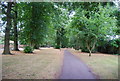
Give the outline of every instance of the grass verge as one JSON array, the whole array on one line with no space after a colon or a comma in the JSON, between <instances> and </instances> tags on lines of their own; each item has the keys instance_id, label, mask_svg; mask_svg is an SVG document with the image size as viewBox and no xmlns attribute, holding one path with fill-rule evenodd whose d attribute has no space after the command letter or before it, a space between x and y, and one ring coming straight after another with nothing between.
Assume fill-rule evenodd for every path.
<instances>
[{"instance_id":1,"label":"grass verge","mask_svg":"<svg viewBox=\"0 0 120 81\"><path fill-rule=\"evenodd\" d=\"M16 54L14 55L2 55L2 74L3 72L2 77L4 79L54 79L58 78L59 74L60 74L63 57L63 53L62 55L60 50L49 48L51 49L47 49L35 50L34 53L28 54L21 52L23 51L16 52L18 51L12 51L13 54Z\"/></svg>"},{"instance_id":2,"label":"grass verge","mask_svg":"<svg viewBox=\"0 0 120 81\"><path fill-rule=\"evenodd\" d=\"M88 56L88 53L85 53L77 51L73 49L70 49L68 50L76 56L80 58L83 62L87 64L90 69L91 69L94 74L98 76L98 78L103 79L118 79L118 56L116 55L105 54L99 53L93 53L91 57Z\"/></svg>"}]
</instances>

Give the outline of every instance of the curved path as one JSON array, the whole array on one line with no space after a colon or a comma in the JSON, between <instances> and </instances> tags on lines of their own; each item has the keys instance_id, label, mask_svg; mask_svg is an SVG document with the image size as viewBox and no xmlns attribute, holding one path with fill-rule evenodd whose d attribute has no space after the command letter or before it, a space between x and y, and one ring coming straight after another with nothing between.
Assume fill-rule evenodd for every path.
<instances>
[{"instance_id":1,"label":"curved path","mask_svg":"<svg viewBox=\"0 0 120 81\"><path fill-rule=\"evenodd\" d=\"M62 70L60 77L60 79L95 79L95 76L91 73L89 68L82 62L79 60L81 59L79 59L68 51L66 49L64 52L64 58Z\"/></svg>"}]
</instances>

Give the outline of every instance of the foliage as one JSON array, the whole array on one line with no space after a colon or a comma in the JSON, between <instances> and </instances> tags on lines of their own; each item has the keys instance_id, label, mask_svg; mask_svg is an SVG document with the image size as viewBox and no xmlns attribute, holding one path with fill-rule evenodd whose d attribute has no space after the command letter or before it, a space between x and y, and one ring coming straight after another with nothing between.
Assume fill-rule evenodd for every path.
<instances>
[{"instance_id":1,"label":"foliage","mask_svg":"<svg viewBox=\"0 0 120 81\"><path fill-rule=\"evenodd\" d=\"M100 2L99 5L94 5L94 8L96 9L91 10L93 9L89 9L89 5L90 6L92 5L93 7L93 4L89 4L87 8L84 7L83 8L81 7L80 6L77 10L76 8L76 13L72 20L71 25L71 29L72 27L73 32L77 32L73 35L77 37L78 38L74 40L77 40L82 41L80 42L84 44L80 47L83 48L87 47L87 48L89 51L90 52L94 49L98 39L101 37L103 37L107 35L111 35L115 34L114 31L116 28L116 20L114 14L113 16L113 12L115 8L111 7L108 3L106 6L101 6ZM85 8L86 9L82 9L84 8Z\"/></svg>"},{"instance_id":2,"label":"foliage","mask_svg":"<svg viewBox=\"0 0 120 81\"><path fill-rule=\"evenodd\" d=\"M40 3L33 2L29 3L21 3L20 5L22 4L23 6L22 7L23 11L22 9L23 14L22 12L23 15L21 17L22 20L21 23L24 23L20 25L23 26L21 29L22 32L20 34L20 40L24 40L23 39L27 42L26 43L34 47L36 44L41 44L43 41L46 34L48 22L49 22L49 16L51 5L50 7L51 3ZM20 12L21 14L21 11Z\"/></svg>"},{"instance_id":3,"label":"foliage","mask_svg":"<svg viewBox=\"0 0 120 81\"><path fill-rule=\"evenodd\" d=\"M98 51L100 52L107 53L116 54L120 54L120 39L113 39L111 40L107 40L101 41L102 44L98 46Z\"/></svg>"},{"instance_id":4,"label":"foliage","mask_svg":"<svg viewBox=\"0 0 120 81\"><path fill-rule=\"evenodd\" d=\"M60 49L60 46L56 45L55 46L56 49Z\"/></svg>"},{"instance_id":5,"label":"foliage","mask_svg":"<svg viewBox=\"0 0 120 81\"><path fill-rule=\"evenodd\" d=\"M63 3L54 3L54 10L55 10L52 16L53 16L52 20L52 24L53 24L55 31L56 29L55 35L56 33L55 40L55 45L54 43L55 47L59 48L62 47L63 47L63 48L67 46L67 39L65 33L66 35L66 27L68 23L68 18L69 14L68 16L68 11L65 7L65 4Z\"/></svg>"},{"instance_id":6,"label":"foliage","mask_svg":"<svg viewBox=\"0 0 120 81\"><path fill-rule=\"evenodd\" d=\"M0 40L0 44L3 44L3 40Z\"/></svg>"},{"instance_id":7,"label":"foliage","mask_svg":"<svg viewBox=\"0 0 120 81\"><path fill-rule=\"evenodd\" d=\"M32 53L33 52L33 48L29 46L25 46L24 51L26 53Z\"/></svg>"},{"instance_id":8,"label":"foliage","mask_svg":"<svg viewBox=\"0 0 120 81\"><path fill-rule=\"evenodd\" d=\"M18 36L20 44L28 45L35 48L39 48L39 46L48 46L48 47L52 46L59 49L59 48L72 47L76 49L77 50L82 49L82 51L89 52L94 52L98 50L96 49L100 47L107 48L105 47L110 46L113 48L117 48L118 51L119 43L115 40L109 41L109 44L106 44L110 38L114 36L119 35L119 12L115 6L110 2L101 3L85 2L75 3L77 2L62 2L58 3L50 2L18 2L16 3L17 13L16 25L18 28ZM5 14L6 8L4 4L4 6L0 6L0 9L2 9L2 15L1 15L3 23L4 25L6 22L7 17ZM12 24L11 27L9 35L10 33L11 40L14 40L14 29ZM15 16L14 12L15 8L13 4L12 6L11 17ZM14 23L14 20L10 22Z\"/></svg>"}]
</instances>

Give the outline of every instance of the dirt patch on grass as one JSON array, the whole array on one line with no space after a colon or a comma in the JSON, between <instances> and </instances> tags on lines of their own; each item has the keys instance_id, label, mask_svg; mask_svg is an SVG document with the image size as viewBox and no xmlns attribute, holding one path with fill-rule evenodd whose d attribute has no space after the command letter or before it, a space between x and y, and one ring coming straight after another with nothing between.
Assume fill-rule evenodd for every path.
<instances>
[{"instance_id":1,"label":"dirt patch on grass","mask_svg":"<svg viewBox=\"0 0 120 81\"><path fill-rule=\"evenodd\" d=\"M16 54L14 55L3 55L2 58L2 64L3 62L2 67L3 65L2 70L2 74L3 72L2 77L4 79L54 79L58 78L59 75L61 71L61 69L63 57L62 51L55 49L50 48L50 49L34 50L34 53L28 54L22 52L24 51L12 51L13 54Z\"/></svg>"},{"instance_id":2,"label":"dirt patch on grass","mask_svg":"<svg viewBox=\"0 0 120 81\"><path fill-rule=\"evenodd\" d=\"M88 56L88 53L80 52L73 49L69 49L69 51L73 53L73 54L79 58L91 68L94 74L98 76L98 78L103 79L118 79L118 56L117 55L113 55L100 53L93 53L91 57Z\"/></svg>"}]
</instances>

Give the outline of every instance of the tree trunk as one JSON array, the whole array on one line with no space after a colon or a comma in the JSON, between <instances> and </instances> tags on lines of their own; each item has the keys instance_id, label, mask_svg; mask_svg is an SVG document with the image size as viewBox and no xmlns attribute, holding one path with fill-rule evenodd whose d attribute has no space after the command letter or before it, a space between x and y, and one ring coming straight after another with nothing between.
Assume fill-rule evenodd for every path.
<instances>
[{"instance_id":1,"label":"tree trunk","mask_svg":"<svg viewBox=\"0 0 120 81\"><path fill-rule=\"evenodd\" d=\"M64 48L65 46L65 41L64 37L65 31L64 33L65 29L64 28L60 28L60 36L61 48Z\"/></svg>"},{"instance_id":2,"label":"tree trunk","mask_svg":"<svg viewBox=\"0 0 120 81\"><path fill-rule=\"evenodd\" d=\"M18 46L18 37L17 24L17 12L16 3L15 6L15 15L13 20L14 22L14 51L19 51Z\"/></svg>"},{"instance_id":3,"label":"tree trunk","mask_svg":"<svg viewBox=\"0 0 120 81\"><path fill-rule=\"evenodd\" d=\"M57 30L57 31L56 37L57 35L56 39L57 47L59 50L60 46L60 39L59 30Z\"/></svg>"},{"instance_id":4,"label":"tree trunk","mask_svg":"<svg viewBox=\"0 0 120 81\"><path fill-rule=\"evenodd\" d=\"M10 16L11 12L12 2L8 2L7 11L7 15L6 13L7 17L7 22L5 30L5 34L4 45L4 49L3 54L11 54L10 51L9 45L10 45L9 41L10 39L10 35L11 23L11 17Z\"/></svg>"},{"instance_id":5,"label":"tree trunk","mask_svg":"<svg viewBox=\"0 0 120 81\"><path fill-rule=\"evenodd\" d=\"M89 52L89 58L91 55L91 49Z\"/></svg>"},{"instance_id":6,"label":"tree trunk","mask_svg":"<svg viewBox=\"0 0 120 81\"><path fill-rule=\"evenodd\" d=\"M86 45L86 46L89 51L89 56L90 58L91 54L90 46L87 42Z\"/></svg>"},{"instance_id":7,"label":"tree trunk","mask_svg":"<svg viewBox=\"0 0 120 81\"><path fill-rule=\"evenodd\" d=\"M87 41L86 46L89 51L89 56L91 56L92 52L92 51L95 47L95 45L97 41L94 41L93 45L91 47L90 45L92 44L88 44L88 43Z\"/></svg>"},{"instance_id":8,"label":"tree trunk","mask_svg":"<svg viewBox=\"0 0 120 81\"><path fill-rule=\"evenodd\" d=\"M35 44L34 47L34 49L39 49L39 45Z\"/></svg>"}]
</instances>

